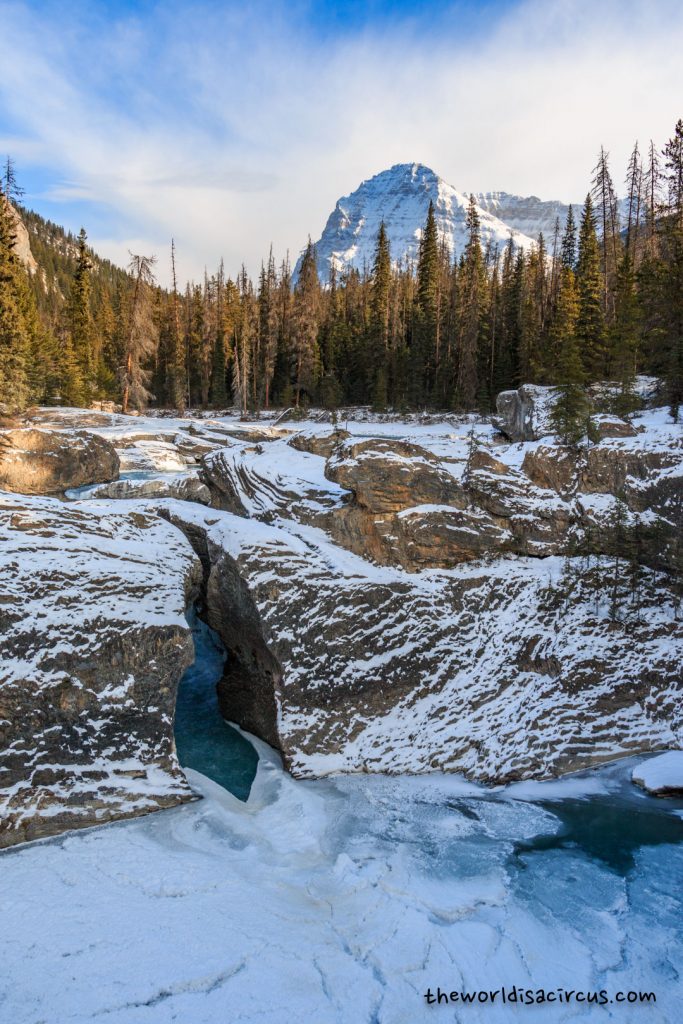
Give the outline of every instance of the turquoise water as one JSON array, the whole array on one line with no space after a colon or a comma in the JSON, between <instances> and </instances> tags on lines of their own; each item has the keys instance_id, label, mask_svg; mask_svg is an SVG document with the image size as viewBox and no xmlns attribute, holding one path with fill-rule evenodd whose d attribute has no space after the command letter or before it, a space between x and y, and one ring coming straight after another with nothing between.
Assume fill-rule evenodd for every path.
<instances>
[{"instance_id":1,"label":"turquoise water","mask_svg":"<svg viewBox=\"0 0 683 1024\"><path fill-rule=\"evenodd\" d=\"M683 801L651 797L643 794L627 781L618 791L602 796L580 799L568 798L550 803L539 801L539 805L557 817L562 825L553 835L539 835L530 840L516 843L515 853L523 865L528 863L528 855L553 850L572 850L594 861L600 862L621 877L626 877L634 869L639 853L643 848L670 844L683 845L683 819L671 811L683 811Z\"/></svg>"},{"instance_id":2,"label":"turquoise water","mask_svg":"<svg viewBox=\"0 0 683 1024\"><path fill-rule=\"evenodd\" d=\"M246 801L256 772L258 756L252 744L221 717L215 688L223 672L225 653L218 636L194 615L190 619L195 647L195 661L186 672L180 682L176 706L175 735L178 757L181 765L195 770L212 779L241 800Z\"/></svg>"}]
</instances>

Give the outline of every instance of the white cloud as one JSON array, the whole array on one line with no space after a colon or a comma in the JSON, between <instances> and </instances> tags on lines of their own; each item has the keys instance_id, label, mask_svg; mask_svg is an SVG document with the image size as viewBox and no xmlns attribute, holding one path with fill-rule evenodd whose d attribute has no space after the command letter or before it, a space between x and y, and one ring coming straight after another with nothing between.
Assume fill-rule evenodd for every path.
<instances>
[{"instance_id":1,"label":"white cloud","mask_svg":"<svg viewBox=\"0 0 683 1024\"><path fill-rule=\"evenodd\" d=\"M489 33L459 33L457 10L434 32L423 19L322 42L296 16L277 6L159 6L153 19L130 18L112 27L91 14L51 16L16 4L0 4L3 28L0 38L1 96L20 144L13 151L52 170L52 198L96 200L109 210L107 238L93 234L93 243L113 259L134 245L160 253L175 235L182 274L198 277L224 255L228 272L235 273L243 259L254 273L272 240L279 257L289 248L294 256L309 234L317 237L336 199L372 174L396 162L420 160L462 190L500 189L569 200L583 197L601 142L611 152L614 176L619 183L634 139L663 143L683 110L683 6L677 1L528 0L492 23Z\"/></svg>"}]
</instances>

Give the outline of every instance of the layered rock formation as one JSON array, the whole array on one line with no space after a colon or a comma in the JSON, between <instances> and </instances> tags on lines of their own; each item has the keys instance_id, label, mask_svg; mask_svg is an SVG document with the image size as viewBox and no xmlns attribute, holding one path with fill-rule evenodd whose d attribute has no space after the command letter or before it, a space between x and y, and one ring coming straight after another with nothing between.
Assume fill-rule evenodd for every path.
<instances>
[{"instance_id":1,"label":"layered rock formation","mask_svg":"<svg viewBox=\"0 0 683 1024\"><path fill-rule=\"evenodd\" d=\"M311 455L312 440L296 443L296 454L277 445L235 445L204 457L203 464L215 506L271 523L283 517L324 530L340 545L379 564L400 566L413 572L428 568L447 568L479 557L512 554L538 556L589 554L626 556L659 569L681 569L681 531L683 527L683 439L674 432L637 434L632 428L628 437L605 436L600 443L576 451L548 439L546 443L498 447L468 439L445 458L403 439L372 438L322 443L329 457Z\"/></svg>"},{"instance_id":2,"label":"layered rock formation","mask_svg":"<svg viewBox=\"0 0 683 1024\"><path fill-rule=\"evenodd\" d=\"M677 599L663 575L644 570L636 615L624 610L628 625L614 621L604 581L615 570L612 560L589 564L583 559L500 558L417 575L374 566L323 541L318 531L291 523L276 526L174 502L164 512L191 540L204 562L207 582L209 623L223 636L233 666L219 688L223 712L230 719L264 736L282 751L288 769L301 778L337 771L419 772L437 769L465 772L470 777L490 782L567 772L628 753L677 744L683 734L682 680L683 626L676 616Z\"/></svg>"},{"instance_id":3,"label":"layered rock formation","mask_svg":"<svg viewBox=\"0 0 683 1024\"><path fill-rule=\"evenodd\" d=\"M486 782L552 775L630 753L681 745L683 738L683 635L678 578L683 499L683 440L661 411L634 420L631 431L606 430L600 442L577 453L552 440L499 444L489 427L466 423L397 425L370 437L305 428L295 437L248 424L127 421L114 416L90 426L115 442L127 468L184 465L172 491L165 474L103 486L108 498L68 505L48 498L3 498L4 620L9 656L0 685L0 786L5 844L172 804L190 795L174 759L171 731L175 685L192 652L181 609L200 587L210 625L220 633L229 655L219 693L222 714L279 747L291 772L306 778L334 771L459 771ZM62 410L63 444L74 435ZM119 504L112 496L141 499Z\"/></svg>"},{"instance_id":4,"label":"layered rock formation","mask_svg":"<svg viewBox=\"0 0 683 1024\"><path fill-rule=\"evenodd\" d=\"M55 499L0 496L0 628L3 652L0 674L0 847L147 812L192 798L175 756L172 728L177 682L193 658L193 643L183 613L199 582L199 563L181 534L153 514L92 504L69 505Z\"/></svg>"}]
</instances>

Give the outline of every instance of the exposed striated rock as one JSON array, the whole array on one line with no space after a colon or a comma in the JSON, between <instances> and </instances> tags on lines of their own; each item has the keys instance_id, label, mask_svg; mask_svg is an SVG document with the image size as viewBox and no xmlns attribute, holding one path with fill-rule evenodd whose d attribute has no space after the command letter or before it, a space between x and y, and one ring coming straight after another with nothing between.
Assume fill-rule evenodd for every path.
<instances>
[{"instance_id":1,"label":"exposed striated rock","mask_svg":"<svg viewBox=\"0 0 683 1024\"><path fill-rule=\"evenodd\" d=\"M271 445L235 445L205 456L202 460L203 475L213 493L213 505L239 515L251 515L270 520L279 515L286 515L314 525L322 525L321 517L330 509L338 507L345 495L343 488L329 482L323 474L324 465L318 457L305 452L294 452L288 444L282 443Z\"/></svg>"},{"instance_id":2,"label":"exposed striated rock","mask_svg":"<svg viewBox=\"0 0 683 1024\"><path fill-rule=\"evenodd\" d=\"M301 778L337 771L419 772L440 769L459 771L483 782L549 776L632 753L680 743L683 732L683 625L674 614L676 600L664 578L648 571L642 582L641 614L626 626L616 626L604 596L604 575L611 563L586 568L584 559L500 559L412 576L398 570L377 568L293 527L287 530L187 504L166 503L165 514L185 531L203 558L209 579L209 619L235 657L235 667L221 689L223 711L234 721L258 732L282 750L288 768Z\"/></svg>"},{"instance_id":3,"label":"exposed striated rock","mask_svg":"<svg viewBox=\"0 0 683 1024\"><path fill-rule=\"evenodd\" d=\"M123 479L104 484L98 485L86 495L93 498L124 499L151 498L176 498L180 500L197 502L206 505L211 505L211 491L195 474L179 474L169 477L159 477L148 479Z\"/></svg>"},{"instance_id":4,"label":"exposed striated rock","mask_svg":"<svg viewBox=\"0 0 683 1024\"><path fill-rule=\"evenodd\" d=\"M528 441L537 440L551 433L550 413L552 411L554 388L525 384L517 390L504 391L497 396L496 405L497 415L491 418L493 426L512 441Z\"/></svg>"},{"instance_id":5,"label":"exposed striated rock","mask_svg":"<svg viewBox=\"0 0 683 1024\"><path fill-rule=\"evenodd\" d=\"M297 450L329 458L340 444L351 436L347 430L336 430L326 435L321 435L301 433L295 435L288 441L289 445Z\"/></svg>"},{"instance_id":6,"label":"exposed striated rock","mask_svg":"<svg viewBox=\"0 0 683 1024\"><path fill-rule=\"evenodd\" d=\"M322 477L320 460L291 446L233 446L204 458L205 475L216 507L272 523L282 517L325 530L338 544L381 565L399 565L411 571L452 566L476 558L511 553L543 557L586 550L598 554L614 554L625 542L612 497L597 504L579 499L594 479L601 489L595 493L607 497L606 488L625 482L632 488L631 507L636 511L645 505L657 511L657 516L627 525L638 541L639 559L658 568L676 567L679 555L678 522L683 523L683 469L677 469L677 447L647 448L639 480L628 476L630 463L639 464L638 456L622 449L624 444L638 444L640 439L616 439L592 448L587 455L559 445L535 445L514 455L518 468L505 462L506 451L478 446L469 451L465 465L447 465L429 451L399 440L375 438L346 442L333 450ZM604 464L622 468L609 474L595 470Z\"/></svg>"},{"instance_id":7,"label":"exposed striated rock","mask_svg":"<svg viewBox=\"0 0 683 1024\"><path fill-rule=\"evenodd\" d=\"M353 493L356 503L372 513L389 513L423 504L451 505L461 508L467 507L467 499L458 481L442 467L434 455L417 445L398 440L373 438L360 441L348 441L334 451L327 463L325 473L328 479Z\"/></svg>"},{"instance_id":8,"label":"exposed striated rock","mask_svg":"<svg viewBox=\"0 0 683 1024\"><path fill-rule=\"evenodd\" d=\"M4 640L0 676L0 847L143 813L192 798L176 759L172 729L176 689L180 677L193 658L192 640L183 612L200 580L198 561L183 536L155 515L108 506L99 513L91 503L87 510L55 499L0 496L0 631Z\"/></svg>"},{"instance_id":9,"label":"exposed striated rock","mask_svg":"<svg viewBox=\"0 0 683 1024\"><path fill-rule=\"evenodd\" d=\"M27 494L52 494L89 484L111 481L119 475L119 457L111 443L95 435L79 431L66 434L31 427L0 432L0 489Z\"/></svg>"},{"instance_id":10,"label":"exposed striated rock","mask_svg":"<svg viewBox=\"0 0 683 1024\"><path fill-rule=\"evenodd\" d=\"M622 496L633 507L645 508L651 506L654 491L660 488L667 476L678 493L683 488L683 438L677 447L671 448L636 447L637 441L631 447L597 445L586 450L581 470L580 491L587 493L608 493Z\"/></svg>"}]
</instances>

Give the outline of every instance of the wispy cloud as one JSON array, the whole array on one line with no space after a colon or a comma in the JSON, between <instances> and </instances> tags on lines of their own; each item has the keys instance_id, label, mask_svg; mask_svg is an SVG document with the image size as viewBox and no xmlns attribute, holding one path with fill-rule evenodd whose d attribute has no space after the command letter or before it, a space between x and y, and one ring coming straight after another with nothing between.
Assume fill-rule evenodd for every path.
<instances>
[{"instance_id":1,"label":"wispy cloud","mask_svg":"<svg viewBox=\"0 0 683 1024\"><path fill-rule=\"evenodd\" d=\"M41 184L42 197L84 216L95 245L113 259L135 246L162 254L174 234L184 275L198 276L223 255L232 274L243 259L254 272L272 240L277 253L297 252L309 234L318 235L336 198L391 163L420 160L462 190L500 189L567 199L582 197L601 142L611 151L616 178L620 179L634 139L664 141L683 109L683 7L678 0L533 0L501 6L492 3L476 21L461 5L394 22L366 20L359 29L320 33L305 5L169 4L121 7L1 3L0 145L14 153Z\"/></svg>"}]
</instances>

